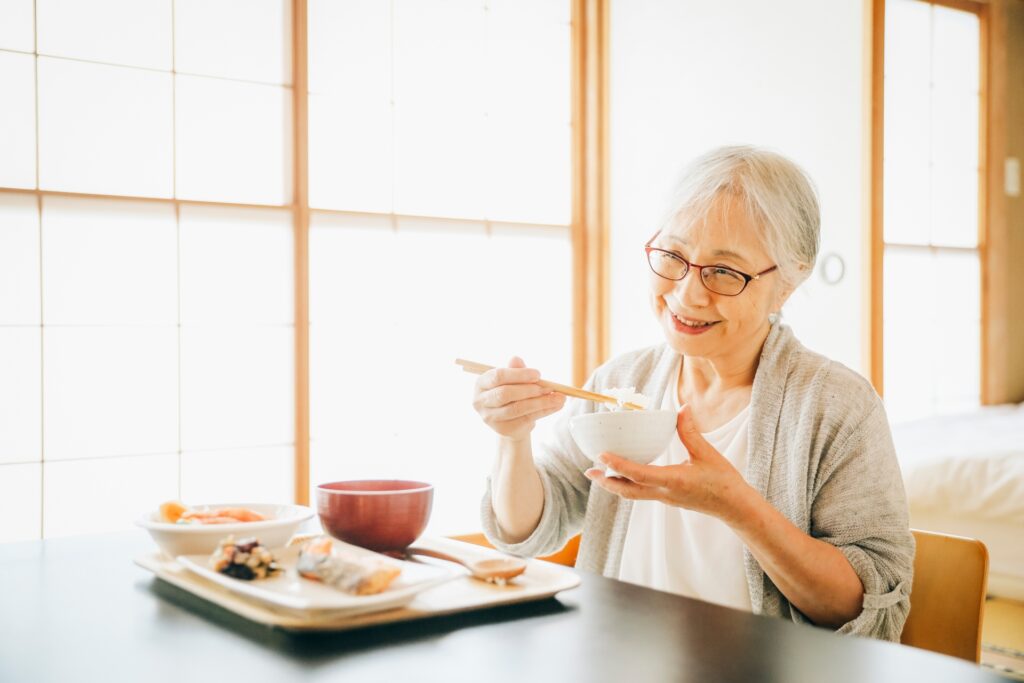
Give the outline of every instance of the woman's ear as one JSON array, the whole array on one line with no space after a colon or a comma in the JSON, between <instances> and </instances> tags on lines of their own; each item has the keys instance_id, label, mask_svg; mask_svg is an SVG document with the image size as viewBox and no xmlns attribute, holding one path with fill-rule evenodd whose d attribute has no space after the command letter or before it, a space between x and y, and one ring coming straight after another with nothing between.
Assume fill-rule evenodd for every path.
<instances>
[{"instance_id":1,"label":"woman's ear","mask_svg":"<svg viewBox=\"0 0 1024 683\"><path fill-rule=\"evenodd\" d=\"M776 312L780 311L788 299L791 295L795 288L790 285L784 285L777 290L774 302L773 303L772 310Z\"/></svg>"},{"instance_id":2,"label":"woman's ear","mask_svg":"<svg viewBox=\"0 0 1024 683\"><path fill-rule=\"evenodd\" d=\"M776 291L774 303L772 310L777 312L781 310L783 306L795 290L797 286L805 280L811 268L805 264L799 264L797 267L798 274L793 283L781 278L780 280L783 284L779 285Z\"/></svg>"}]
</instances>

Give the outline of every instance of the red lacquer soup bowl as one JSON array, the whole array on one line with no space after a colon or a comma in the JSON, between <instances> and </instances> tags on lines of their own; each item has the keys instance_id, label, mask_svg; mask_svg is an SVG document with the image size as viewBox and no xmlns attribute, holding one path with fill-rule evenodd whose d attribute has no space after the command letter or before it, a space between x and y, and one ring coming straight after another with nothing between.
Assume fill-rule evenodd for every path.
<instances>
[{"instance_id":1,"label":"red lacquer soup bowl","mask_svg":"<svg viewBox=\"0 0 1024 683\"><path fill-rule=\"evenodd\" d=\"M433 497L433 486L423 482L399 480L354 480L333 482L319 485L317 489L317 509L322 526L332 536L342 541L380 552L404 550L422 534L430 517Z\"/></svg>"}]
</instances>

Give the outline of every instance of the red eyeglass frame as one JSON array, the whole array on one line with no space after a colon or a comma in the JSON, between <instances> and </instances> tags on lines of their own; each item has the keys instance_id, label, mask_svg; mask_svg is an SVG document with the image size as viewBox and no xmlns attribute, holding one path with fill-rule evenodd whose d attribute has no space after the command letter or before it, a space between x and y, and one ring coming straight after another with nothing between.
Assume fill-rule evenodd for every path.
<instances>
[{"instance_id":1,"label":"red eyeglass frame","mask_svg":"<svg viewBox=\"0 0 1024 683\"><path fill-rule=\"evenodd\" d=\"M737 296L743 292L751 281L759 280L761 276L778 269L778 264L753 275L748 274L731 267L715 265L699 265L689 261L676 252L651 246L651 242L659 235L660 230L648 240L644 247L649 267L658 276L671 281L677 282L683 280L689 274L690 270L696 268L702 285L710 291L721 296ZM740 291L734 294L724 294L711 289L704 280L702 273L705 268L722 268L738 274L744 279L744 284ZM650 255L652 251L656 251L668 254L684 263L687 267L682 276L676 279L669 278L656 271L650 261Z\"/></svg>"}]
</instances>

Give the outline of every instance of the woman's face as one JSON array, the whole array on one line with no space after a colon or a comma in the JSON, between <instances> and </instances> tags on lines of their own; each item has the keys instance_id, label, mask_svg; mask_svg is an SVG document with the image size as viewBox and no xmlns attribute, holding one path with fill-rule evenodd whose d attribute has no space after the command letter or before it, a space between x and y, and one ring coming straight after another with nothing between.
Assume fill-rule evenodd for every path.
<instances>
[{"instance_id":1,"label":"woman's face","mask_svg":"<svg viewBox=\"0 0 1024 683\"><path fill-rule=\"evenodd\" d=\"M783 291L777 270L749 282L739 295L729 296L714 293L703 284L696 268L691 268L682 280L672 281L650 271L650 287L653 308L662 326L668 344L679 353L693 357L719 358L748 349L762 342L769 326L768 316L780 309L789 292ZM724 266L752 276L776 265L761 243L754 224L738 200L730 195L722 195L708 213L706 221L687 228L670 228L663 231L652 241L651 246L674 252L692 264Z\"/></svg>"}]
</instances>

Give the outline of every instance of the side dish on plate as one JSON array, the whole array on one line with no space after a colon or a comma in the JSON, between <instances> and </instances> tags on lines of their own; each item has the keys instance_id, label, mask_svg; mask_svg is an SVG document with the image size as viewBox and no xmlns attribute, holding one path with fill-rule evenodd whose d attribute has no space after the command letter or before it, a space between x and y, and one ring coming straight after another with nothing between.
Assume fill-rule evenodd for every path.
<instances>
[{"instance_id":1,"label":"side dish on plate","mask_svg":"<svg viewBox=\"0 0 1024 683\"><path fill-rule=\"evenodd\" d=\"M268 549L261 545L257 538L246 538L235 541L234 536L229 536L220 542L209 561L210 568L220 573L237 579L248 580L263 579L276 574L280 571L274 556Z\"/></svg>"},{"instance_id":2,"label":"side dish on plate","mask_svg":"<svg viewBox=\"0 0 1024 683\"><path fill-rule=\"evenodd\" d=\"M313 581L349 594L359 596L377 595L387 589L403 571L397 563L375 553L352 547L337 547L329 536L315 536L300 543L293 571L302 579ZM221 541L209 559L208 568L230 577L247 581L267 578L281 573L283 569L277 558L254 537L236 540L232 534ZM290 544L286 554L294 558L294 544Z\"/></svg>"},{"instance_id":3,"label":"side dish on plate","mask_svg":"<svg viewBox=\"0 0 1024 683\"><path fill-rule=\"evenodd\" d=\"M297 565L298 574L307 579L317 581L354 595L373 595L385 591L401 572L401 568L384 557L340 547L335 547L332 539L326 536L319 536L305 543L300 550Z\"/></svg>"},{"instance_id":4,"label":"side dish on plate","mask_svg":"<svg viewBox=\"0 0 1024 683\"><path fill-rule=\"evenodd\" d=\"M189 508L179 501L170 501L160 504L159 511L161 521L174 524L230 524L242 522L248 522L263 521L267 519L263 514L244 507L221 507L209 509L203 509Z\"/></svg>"}]
</instances>

